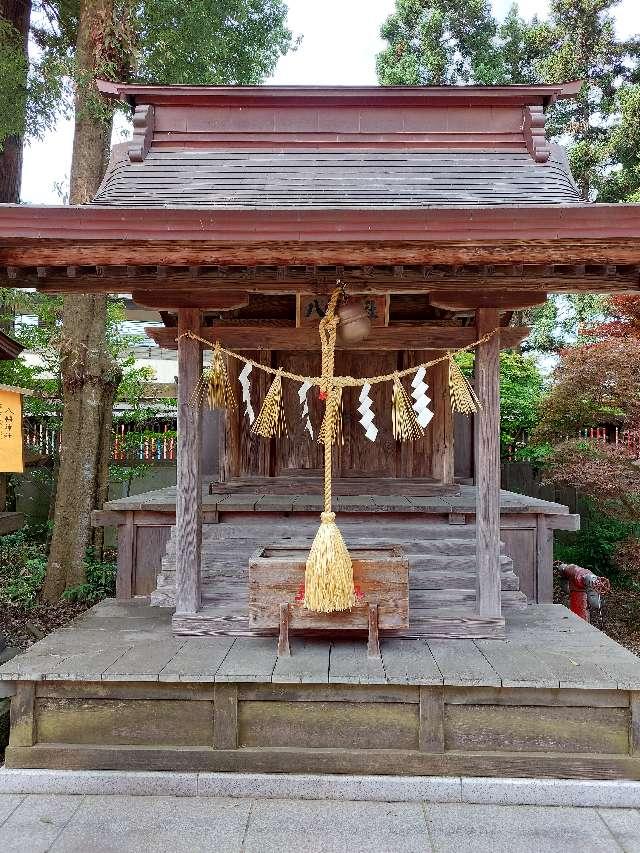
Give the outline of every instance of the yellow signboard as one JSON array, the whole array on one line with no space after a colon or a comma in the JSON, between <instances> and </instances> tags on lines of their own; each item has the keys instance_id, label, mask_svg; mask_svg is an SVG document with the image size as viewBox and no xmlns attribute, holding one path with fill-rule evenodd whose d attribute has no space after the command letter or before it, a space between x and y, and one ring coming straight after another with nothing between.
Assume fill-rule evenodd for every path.
<instances>
[{"instance_id":1,"label":"yellow signboard","mask_svg":"<svg viewBox=\"0 0 640 853\"><path fill-rule=\"evenodd\" d=\"M0 388L0 473L20 473L24 472L22 424L22 401L21 394L17 392Z\"/></svg>"}]
</instances>

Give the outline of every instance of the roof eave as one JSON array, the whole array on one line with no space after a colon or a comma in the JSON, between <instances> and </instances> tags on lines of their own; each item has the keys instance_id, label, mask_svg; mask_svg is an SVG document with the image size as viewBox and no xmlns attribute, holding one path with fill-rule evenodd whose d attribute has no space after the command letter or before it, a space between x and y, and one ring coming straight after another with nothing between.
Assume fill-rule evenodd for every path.
<instances>
[{"instance_id":1,"label":"roof eave","mask_svg":"<svg viewBox=\"0 0 640 853\"><path fill-rule=\"evenodd\" d=\"M174 104L227 105L236 104L249 105L308 106L310 102L328 106L360 104L366 106L394 105L399 106L420 106L454 104L516 105L549 104L558 99L575 97L580 91L582 80L555 84L500 86L463 86L417 87L355 86L334 87L328 86L164 86L116 83L99 79L96 86L103 95L136 104Z\"/></svg>"},{"instance_id":2,"label":"roof eave","mask_svg":"<svg viewBox=\"0 0 640 853\"><path fill-rule=\"evenodd\" d=\"M225 209L112 207L92 205L80 206L42 206L0 205L0 264L2 260L2 246L8 241L58 241L61 246L80 241L176 241L219 242L318 241L343 242L349 240L457 241L537 239L558 240L569 237L586 240L613 237L640 241L640 204L573 204L569 205L525 205L464 208L438 207L411 209Z\"/></svg>"}]
</instances>

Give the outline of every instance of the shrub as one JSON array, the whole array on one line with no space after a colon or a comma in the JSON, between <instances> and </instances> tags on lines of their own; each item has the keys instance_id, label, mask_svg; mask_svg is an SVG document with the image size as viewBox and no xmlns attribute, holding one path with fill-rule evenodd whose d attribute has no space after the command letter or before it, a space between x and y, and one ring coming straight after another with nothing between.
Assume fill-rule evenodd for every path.
<instances>
[{"instance_id":1,"label":"shrub","mask_svg":"<svg viewBox=\"0 0 640 853\"><path fill-rule=\"evenodd\" d=\"M620 520L604 514L593 500L583 499L581 510L581 530L575 533L558 534L554 550L556 559L569 563L575 563L598 574L621 580L623 575L629 575L620 560L624 553L623 544L640 534L640 526L634 523Z\"/></svg>"},{"instance_id":2,"label":"shrub","mask_svg":"<svg viewBox=\"0 0 640 853\"><path fill-rule=\"evenodd\" d=\"M18 532L0 537L0 601L29 607L35 604L39 590L45 576L47 561L46 537L42 528L31 526L27 526Z\"/></svg>"},{"instance_id":3,"label":"shrub","mask_svg":"<svg viewBox=\"0 0 640 853\"><path fill-rule=\"evenodd\" d=\"M63 594L62 599L73 602L84 601L93 603L107 597L113 597L115 593L115 587L117 568L115 561L98 560L90 550L85 561L86 579L85 583L67 588Z\"/></svg>"}]
</instances>

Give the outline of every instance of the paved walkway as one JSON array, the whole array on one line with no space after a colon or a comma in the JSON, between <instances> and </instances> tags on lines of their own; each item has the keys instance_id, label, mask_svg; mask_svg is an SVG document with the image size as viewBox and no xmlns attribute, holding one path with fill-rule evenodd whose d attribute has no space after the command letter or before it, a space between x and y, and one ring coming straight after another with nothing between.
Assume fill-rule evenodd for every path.
<instances>
[{"instance_id":1,"label":"paved walkway","mask_svg":"<svg viewBox=\"0 0 640 853\"><path fill-rule=\"evenodd\" d=\"M181 797L26 795L0 795L0 850L4 853L44 853L93 853L112 851L119 853L187 853L240 851L314 853L407 853L433 851L449 853L611 853L640 851L640 810L488 805L229 799Z\"/></svg>"}]
</instances>

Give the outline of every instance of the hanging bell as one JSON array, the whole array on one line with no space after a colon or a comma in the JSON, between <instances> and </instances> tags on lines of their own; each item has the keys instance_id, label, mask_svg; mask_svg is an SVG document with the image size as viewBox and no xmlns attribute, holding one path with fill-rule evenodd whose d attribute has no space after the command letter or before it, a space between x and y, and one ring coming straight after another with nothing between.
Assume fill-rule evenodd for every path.
<instances>
[{"instance_id":1,"label":"hanging bell","mask_svg":"<svg viewBox=\"0 0 640 853\"><path fill-rule=\"evenodd\" d=\"M340 321L337 327L337 337L339 343L346 346L358 343L366 339L369 335L371 331L371 321L365 307L364 303L360 300L350 300L342 303L337 311L337 315Z\"/></svg>"}]
</instances>

